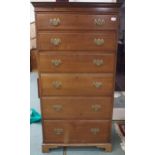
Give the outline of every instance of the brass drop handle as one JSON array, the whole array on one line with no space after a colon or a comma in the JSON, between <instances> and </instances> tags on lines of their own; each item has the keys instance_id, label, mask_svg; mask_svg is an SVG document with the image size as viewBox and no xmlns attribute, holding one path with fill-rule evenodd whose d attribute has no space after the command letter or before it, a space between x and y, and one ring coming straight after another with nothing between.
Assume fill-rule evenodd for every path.
<instances>
[{"instance_id":1,"label":"brass drop handle","mask_svg":"<svg viewBox=\"0 0 155 155\"><path fill-rule=\"evenodd\" d=\"M57 89L61 88L62 86L62 85L61 81L53 81L52 84L53 87Z\"/></svg>"},{"instance_id":2,"label":"brass drop handle","mask_svg":"<svg viewBox=\"0 0 155 155\"><path fill-rule=\"evenodd\" d=\"M96 134L100 132L100 129L98 128L91 128L90 130L92 134L96 135Z\"/></svg>"},{"instance_id":3,"label":"brass drop handle","mask_svg":"<svg viewBox=\"0 0 155 155\"><path fill-rule=\"evenodd\" d=\"M97 46L99 46L103 45L105 41L104 40L103 38L96 38L95 37L94 42Z\"/></svg>"},{"instance_id":4,"label":"brass drop handle","mask_svg":"<svg viewBox=\"0 0 155 155\"><path fill-rule=\"evenodd\" d=\"M57 135L62 135L64 132L63 128L54 128L54 134Z\"/></svg>"},{"instance_id":5,"label":"brass drop handle","mask_svg":"<svg viewBox=\"0 0 155 155\"><path fill-rule=\"evenodd\" d=\"M96 26L101 26L105 24L105 20L101 18L98 18L94 19L94 22Z\"/></svg>"},{"instance_id":6,"label":"brass drop handle","mask_svg":"<svg viewBox=\"0 0 155 155\"><path fill-rule=\"evenodd\" d=\"M94 81L93 83L93 87L94 86L98 89L102 87L103 85L103 83L101 82Z\"/></svg>"},{"instance_id":7,"label":"brass drop handle","mask_svg":"<svg viewBox=\"0 0 155 155\"><path fill-rule=\"evenodd\" d=\"M101 110L101 105L95 104L91 106L93 112L97 112Z\"/></svg>"},{"instance_id":8,"label":"brass drop handle","mask_svg":"<svg viewBox=\"0 0 155 155\"><path fill-rule=\"evenodd\" d=\"M59 18L53 18L49 20L49 24L53 26L59 26L61 22Z\"/></svg>"},{"instance_id":9,"label":"brass drop handle","mask_svg":"<svg viewBox=\"0 0 155 155\"><path fill-rule=\"evenodd\" d=\"M99 66L103 65L104 63L102 59L94 59L93 62L94 65Z\"/></svg>"},{"instance_id":10,"label":"brass drop handle","mask_svg":"<svg viewBox=\"0 0 155 155\"><path fill-rule=\"evenodd\" d=\"M56 67L61 65L62 63L63 62L59 59L54 59L52 60L51 61L52 65L54 65Z\"/></svg>"},{"instance_id":11,"label":"brass drop handle","mask_svg":"<svg viewBox=\"0 0 155 155\"><path fill-rule=\"evenodd\" d=\"M63 106L62 108L62 105L53 105L52 107L54 111L58 112L62 110Z\"/></svg>"},{"instance_id":12,"label":"brass drop handle","mask_svg":"<svg viewBox=\"0 0 155 155\"><path fill-rule=\"evenodd\" d=\"M51 42L52 45L57 46L61 44L61 39L59 38L51 38L50 42Z\"/></svg>"}]
</instances>

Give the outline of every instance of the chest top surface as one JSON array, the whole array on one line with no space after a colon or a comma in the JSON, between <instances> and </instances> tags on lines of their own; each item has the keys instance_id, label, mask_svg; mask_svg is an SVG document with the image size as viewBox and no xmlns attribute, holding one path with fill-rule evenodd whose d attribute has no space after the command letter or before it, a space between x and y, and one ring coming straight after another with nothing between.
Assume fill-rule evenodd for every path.
<instances>
[{"instance_id":1,"label":"chest top surface","mask_svg":"<svg viewBox=\"0 0 155 155\"><path fill-rule=\"evenodd\" d=\"M110 12L119 12L119 9L121 5L120 3L108 3L92 2L31 2L34 7L35 7L35 11L37 12L38 11L67 11L67 10L71 11L75 10L73 11L96 11L101 12L99 11Z\"/></svg>"}]
</instances>

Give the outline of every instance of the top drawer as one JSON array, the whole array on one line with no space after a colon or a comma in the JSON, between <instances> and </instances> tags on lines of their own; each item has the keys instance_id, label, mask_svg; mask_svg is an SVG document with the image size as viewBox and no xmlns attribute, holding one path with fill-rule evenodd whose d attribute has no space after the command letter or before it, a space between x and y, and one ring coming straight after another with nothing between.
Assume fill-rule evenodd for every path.
<instances>
[{"instance_id":1,"label":"top drawer","mask_svg":"<svg viewBox=\"0 0 155 155\"><path fill-rule=\"evenodd\" d=\"M115 15L96 15L78 14L73 14L51 13L37 13L36 17L37 25L38 30L70 30L68 29L73 30L87 30L92 29L96 30L113 29L117 29L118 27L118 17Z\"/></svg>"}]
</instances>

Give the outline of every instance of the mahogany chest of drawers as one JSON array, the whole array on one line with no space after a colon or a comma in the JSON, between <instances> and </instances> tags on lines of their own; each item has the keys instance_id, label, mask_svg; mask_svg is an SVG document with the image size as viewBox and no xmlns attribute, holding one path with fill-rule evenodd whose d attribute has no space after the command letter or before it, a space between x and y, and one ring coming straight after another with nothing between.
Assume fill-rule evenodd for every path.
<instances>
[{"instance_id":1,"label":"mahogany chest of drawers","mask_svg":"<svg viewBox=\"0 0 155 155\"><path fill-rule=\"evenodd\" d=\"M33 2L35 10L37 37L37 41L39 76L38 84L39 90L39 96L41 100L42 123L43 135L43 141L42 148L43 152L48 152L50 148L54 148L66 146L95 146L110 151L112 150L111 139L112 116L113 102L113 97L115 82L116 57L118 28L119 24L119 3L69 3L47 2Z\"/></svg>"}]
</instances>

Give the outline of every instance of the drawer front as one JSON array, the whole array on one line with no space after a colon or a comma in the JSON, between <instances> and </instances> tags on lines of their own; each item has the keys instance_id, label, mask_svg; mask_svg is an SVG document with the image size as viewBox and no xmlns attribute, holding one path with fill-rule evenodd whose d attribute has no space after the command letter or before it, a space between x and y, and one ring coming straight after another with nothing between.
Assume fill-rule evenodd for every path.
<instances>
[{"instance_id":1,"label":"drawer front","mask_svg":"<svg viewBox=\"0 0 155 155\"><path fill-rule=\"evenodd\" d=\"M47 143L105 143L110 141L111 129L111 122L109 121L75 121L67 121L55 120L53 121L49 120L45 120L43 121L44 133L44 142Z\"/></svg>"},{"instance_id":2,"label":"drawer front","mask_svg":"<svg viewBox=\"0 0 155 155\"><path fill-rule=\"evenodd\" d=\"M92 72L113 72L114 70L115 55L113 54L85 54L79 53L75 54L69 53L66 52L65 54L60 52L60 53L53 52L51 53L39 53L39 70L40 72L59 73L70 72L74 73L79 72L87 72L85 73Z\"/></svg>"},{"instance_id":3,"label":"drawer front","mask_svg":"<svg viewBox=\"0 0 155 155\"><path fill-rule=\"evenodd\" d=\"M118 27L118 17L115 15L97 15L77 14L68 14L62 13L64 14L58 13L38 13L36 17L38 30L76 30L90 30L88 29L96 30L113 29L117 29Z\"/></svg>"},{"instance_id":4,"label":"drawer front","mask_svg":"<svg viewBox=\"0 0 155 155\"><path fill-rule=\"evenodd\" d=\"M49 97L51 98L46 97L41 99L42 103L42 109L43 119L84 119L82 120L91 119L91 120L98 119L111 119L112 115L112 98L110 97Z\"/></svg>"},{"instance_id":5,"label":"drawer front","mask_svg":"<svg viewBox=\"0 0 155 155\"><path fill-rule=\"evenodd\" d=\"M75 32L77 33L71 32L48 32L42 32L38 34L38 49L41 50L59 50L57 51L66 50L70 51L74 50L76 51L79 50L88 50L92 51L96 50L100 51L105 50L110 50L114 51L116 48L116 33L113 31L102 31L93 33L79 32Z\"/></svg>"},{"instance_id":6,"label":"drawer front","mask_svg":"<svg viewBox=\"0 0 155 155\"><path fill-rule=\"evenodd\" d=\"M113 89L113 74L41 74L40 77L41 88L41 92L43 96L64 95L74 96L87 95L96 95L100 96L107 95L112 95Z\"/></svg>"}]
</instances>

